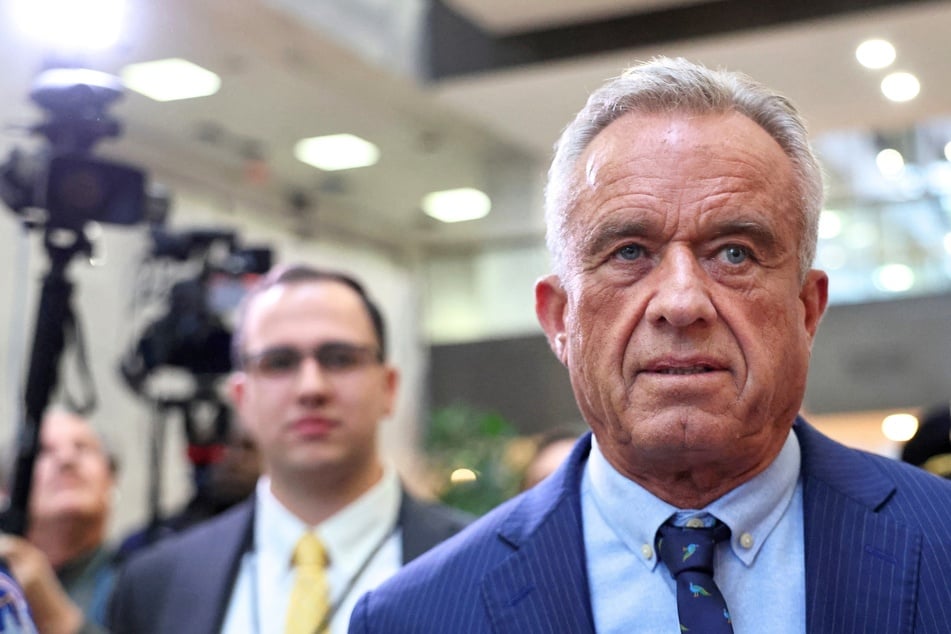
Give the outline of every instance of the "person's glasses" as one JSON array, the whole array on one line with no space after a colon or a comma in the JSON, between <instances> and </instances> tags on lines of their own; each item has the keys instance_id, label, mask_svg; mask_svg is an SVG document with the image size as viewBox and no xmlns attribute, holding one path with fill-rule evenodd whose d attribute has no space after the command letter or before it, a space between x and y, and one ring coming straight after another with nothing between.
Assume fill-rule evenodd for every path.
<instances>
[{"instance_id":1,"label":"person's glasses","mask_svg":"<svg viewBox=\"0 0 951 634\"><path fill-rule=\"evenodd\" d=\"M375 347L339 342L329 342L310 350L303 350L289 346L279 346L266 349L258 353L244 355L242 361L246 372L268 377L282 377L296 373L306 358L313 358L323 371L330 373L342 373L374 363L379 363L383 361L380 350Z\"/></svg>"}]
</instances>

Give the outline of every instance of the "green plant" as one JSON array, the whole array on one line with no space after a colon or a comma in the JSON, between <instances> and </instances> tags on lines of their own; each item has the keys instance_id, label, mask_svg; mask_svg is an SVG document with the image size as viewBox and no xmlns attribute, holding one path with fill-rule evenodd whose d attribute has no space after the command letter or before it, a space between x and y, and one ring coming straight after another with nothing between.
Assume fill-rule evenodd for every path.
<instances>
[{"instance_id":1,"label":"green plant","mask_svg":"<svg viewBox=\"0 0 951 634\"><path fill-rule=\"evenodd\" d=\"M426 443L426 448L437 483L437 493L442 502L477 515L484 513L517 493L524 466L520 460L522 440L513 425L496 413L479 411L467 405L453 405L433 412Z\"/></svg>"}]
</instances>

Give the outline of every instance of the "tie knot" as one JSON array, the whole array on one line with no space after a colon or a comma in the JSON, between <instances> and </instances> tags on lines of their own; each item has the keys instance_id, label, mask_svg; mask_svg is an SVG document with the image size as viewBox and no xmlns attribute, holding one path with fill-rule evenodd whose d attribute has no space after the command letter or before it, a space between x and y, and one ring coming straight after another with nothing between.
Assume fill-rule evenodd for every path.
<instances>
[{"instance_id":1,"label":"tie knot","mask_svg":"<svg viewBox=\"0 0 951 634\"><path fill-rule=\"evenodd\" d=\"M327 559L325 549L320 539L308 530L297 542L292 558L293 564L298 567L307 566L325 567Z\"/></svg>"},{"instance_id":2,"label":"tie knot","mask_svg":"<svg viewBox=\"0 0 951 634\"><path fill-rule=\"evenodd\" d=\"M718 522L715 526L698 528L677 527L666 523L660 527L657 543L657 550L660 558L674 577L686 570L700 571L712 575L714 554L717 543L729 539L730 531L728 526Z\"/></svg>"}]
</instances>

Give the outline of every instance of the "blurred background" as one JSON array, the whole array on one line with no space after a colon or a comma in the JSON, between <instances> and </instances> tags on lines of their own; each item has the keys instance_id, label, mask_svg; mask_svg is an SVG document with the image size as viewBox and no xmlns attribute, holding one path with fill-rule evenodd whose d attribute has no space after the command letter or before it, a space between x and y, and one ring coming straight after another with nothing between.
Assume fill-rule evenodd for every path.
<instances>
[{"instance_id":1,"label":"blurred background","mask_svg":"<svg viewBox=\"0 0 951 634\"><path fill-rule=\"evenodd\" d=\"M54 174L49 157L93 127L84 155L120 168L128 191L143 193L141 218L92 217L82 223L92 245L69 265L77 315L98 403L92 417L124 454L117 533L146 520L150 497L171 510L187 499L196 447L209 442L221 404L218 381L226 368L195 363L217 349L237 297L267 261L305 260L357 273L381 302L393 334L393 359L403 372L399 407L383 433L386 452L421 490L442 492L492 473L500 459L514 471L528 459L525 439L579 420L565 372L551 354L534 317L532 285L549 267L543 242L542 189L553 142L591 90L635 61L665 53L747 73L789 96L808 120L829 183L817 265L830 273L832 305L819 333L804 409L824 431L852 445L896 457L922 409L951 399L951 90L946 67L951 54L951 1L880 0L811 2L634 0L0 0L0 40L4 54L0 76L0 186L7 211L0 213L0 335L2 339L0 426L8 444L15 439L40 283L49 266L42 234L29 212ZM67 348L55 396L86 387L81 356ZM45 72L80 68L103 72L86 79ZM517 478L499 475L499 489L510 493ZM123 212L122 191L108 209ZM184 315L205 328L190 332ZM483 454L457 453L460 443Z\"/></svg>"}]
</instances>

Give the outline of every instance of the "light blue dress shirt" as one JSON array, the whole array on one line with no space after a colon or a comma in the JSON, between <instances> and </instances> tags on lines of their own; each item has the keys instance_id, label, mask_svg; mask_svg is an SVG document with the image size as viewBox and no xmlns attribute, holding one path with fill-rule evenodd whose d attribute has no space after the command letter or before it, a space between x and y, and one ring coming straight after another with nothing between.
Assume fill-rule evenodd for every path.
<instances>
[{"instance_id":1,"label":"light blue dress shirt","mask_svg":"<svg viewBox=\"0 0 951 634\"><path fill-rule=\"evenodd\" d=\"M765 471L702 509L682 510L664 502L615 470L604 457L594 439L581 484L583 526L594 621L598 634L642 632L679 632L675 583L666 567L659 561L654 547L657 528L675 514L679 523L711 514L731 527L731 540L718 545L715 564L715 581L726 599L736 633L802 634L805 630L805 589L802 487L799 477L801 457L797 436L791 431L779 455Z\"/></svg>"}]
</instances>

